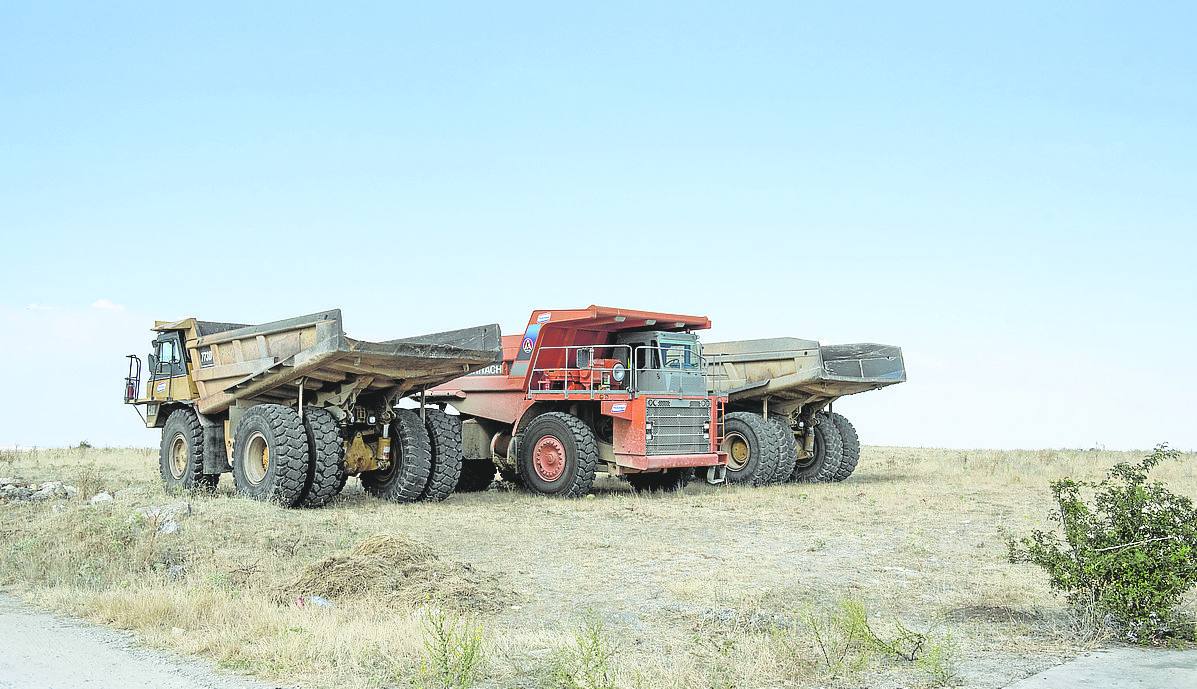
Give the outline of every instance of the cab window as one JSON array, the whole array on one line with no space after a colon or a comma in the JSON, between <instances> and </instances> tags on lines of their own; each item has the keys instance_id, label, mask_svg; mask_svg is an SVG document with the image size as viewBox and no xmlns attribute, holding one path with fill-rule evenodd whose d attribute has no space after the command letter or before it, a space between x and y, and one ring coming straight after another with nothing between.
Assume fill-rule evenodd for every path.
<instances>
[{"instance_id":1,"label":"cab window","mask_svg":"<svg viewBox=\"0 0 1197 689\"><path fill-rule=\"evenodd\" d=\"M693 343L689 341L674 341L662 339L660 343L660 348L664 368L687 370L699 368L698 358L694 350Z\"/></svg>"}]
</instances>

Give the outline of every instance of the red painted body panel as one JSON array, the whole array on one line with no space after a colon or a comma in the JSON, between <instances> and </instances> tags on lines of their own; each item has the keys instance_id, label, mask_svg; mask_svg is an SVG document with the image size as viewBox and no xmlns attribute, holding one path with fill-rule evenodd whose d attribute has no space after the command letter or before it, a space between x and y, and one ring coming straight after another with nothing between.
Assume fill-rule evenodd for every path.
<instances>
[{"instance_id":1,"label":"red painted body panel","mask_svg":"<svg viewBox=\"0 0 1197 689\"><path fill-rule=\"evenodd\" d=\"M585 309L533 311L524 333L502 337L503 361L496 373L488 370L459 378L429 391L429 399L447 401L465 415L510 424L513 432L526 411L537 402L571 402L600 404L600 413L613 417L613 443L618 464L639 470L726 464L726 456L717 452L718 440L716 431L723 399L675 395L674 399L712 399L712 440L709 454L662 456L646 456L645 422L647 397L638 397L627 391L615 389L576 391L581 379L575 372L547 371L543 369L566 368L566 351L552 347L602 346L612 344L614 333L626 330L686 331L710 328L708 317L592 306ZM535 396L528 390L536 375ZM603 360L603 354L596 354L596 360ZM652 397L668 397L653 392Z\"/></svg>"}]
</instances>

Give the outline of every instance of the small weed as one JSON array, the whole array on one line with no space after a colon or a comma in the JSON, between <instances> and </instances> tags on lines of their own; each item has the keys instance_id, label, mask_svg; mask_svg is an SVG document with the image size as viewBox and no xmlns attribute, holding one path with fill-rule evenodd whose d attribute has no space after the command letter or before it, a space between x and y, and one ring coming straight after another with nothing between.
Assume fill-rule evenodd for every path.
<instances>
[{"instance_id":1,"label":"small weed","mask_svg":"<svg viewBox=\"0 0 1197 689\"><path fill-rule=\"evenodd\" d=\"M561 650L555 658L551 681L551 686L555 689L615 689L615 682L611 662L617 652L603 622L596 614L590 613L584 627L575 635L576 647Z\"/></svg>"},{"instance_id":2,"label":"small weed","mask_svg":"<svg viewBox=\"0 0 1197 689\"><path fill-rule=\"evenodd\" d=\"M438 610L431 610L426 613L423 625L425 655L415 685L419 689L467 689L474 686L481 677L484 660L483 638L481 626L471 619L453 618Z\"/></svg>"}]
</instances>

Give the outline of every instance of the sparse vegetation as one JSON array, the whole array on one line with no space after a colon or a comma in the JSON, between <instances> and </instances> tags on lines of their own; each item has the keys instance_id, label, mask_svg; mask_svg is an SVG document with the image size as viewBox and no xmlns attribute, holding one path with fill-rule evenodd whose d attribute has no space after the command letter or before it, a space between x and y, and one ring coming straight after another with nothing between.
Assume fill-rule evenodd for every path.
<instances>
[{"instance_id":1,"label":"sparse vegetation","mask_svg":"<svg viewBox=\"0 0 1197 689\"><path fill-rule=\"evenodd\" d=\"M950 685L957 676L982 689L1004 686L1096 641L1070 606L1056 596L1039 569L1004 562L1005 534L1047 528L1050 496L1039 487L1053 479L1096 480L1128 454L1063 451L1014 453L945 451L867 447L860 471L845 483L728 490L695 484L669 497L633 496L622 483L600 483L594 500L563 502L504 491L455 496L443 504L392 505L367 497L352 482L345 497L319 510L287 510L235 497L223 482L216 494L182 498L161 493L155 450L73 449L17 451L3 474L31 481L63 480L81 487L75 498L0 506L0 586L37 604L134 632L148 644L209 658L221 665L290 687L300 676L308 688L450 687L458 676L480 688L606 686L622 689L745 689L780 687ZM818 649L804 616L815 612L836 649L845 600L859 603L876 638L900 649L901 627L927 638L911 662L882 649L861 632L835 674ZM1197 463L1190 457L1151 469L1176 494L1197 497ZM186 499L192 506L176 533L162 534L143 509ZM89 492L115 495L111 502L91 504ZM1192 615L1197 603L1191 593L1178 607ZM443 615L441 632L429 628L431 613Z\"/></svg>"},{"instance_id":2,"label":"sparse vegetation","mask_svg":"<svg viewBox=\"0 0 1197 689\"><path fill-rule=\"evenodd\" d=\"M484 657L482 627L473 619L453 617L438 609L431 609L426 612L423 625L425 655L416 684L419 689L468 689L477 683L483 671Z\"/></svg>"},{"instance_id":3,"label":"sparse vegetation","mask_svg":"<svg viewBox=\"0 0 1197 689\"><path fill-rule=\"evenodd\" d=\"M612 664L616 651L614 644L604 623L594 612L589 611L583 626L575 635L575 642L573 646L560 649L556 652L552 668L551 685L554 689L617 689Z\"/></svg>"},{"instance_id":4,"label":"sparse vegetation","mask_svg":"<svg viewBox=\"0 0 1197 689\"><path fill-rule=\"evenodd\" d=\"M1190 498L1171 492L1161 481L1148 482L1149 472L1163 462L1178 459L1181 454L1161 444L1138 464L1117 463L1099 483L1063 478L1050 483L1056 511L1052 515L1061 532L1036 530L1028 537L1008 542L1011 562L1032 562L1047 571L1053 588L1065 592L1078 617L1093 626L1102 626L1126 640L1143 643L1178 635L1194 639L1194 621L1177 608L1185 595L1197 584L1197 513ZM1092 504L1086 501L1085 493L1092 493ZM1101 621L1095 625L1091 621L1095 616Z\"/></svg>"}]
</instances>

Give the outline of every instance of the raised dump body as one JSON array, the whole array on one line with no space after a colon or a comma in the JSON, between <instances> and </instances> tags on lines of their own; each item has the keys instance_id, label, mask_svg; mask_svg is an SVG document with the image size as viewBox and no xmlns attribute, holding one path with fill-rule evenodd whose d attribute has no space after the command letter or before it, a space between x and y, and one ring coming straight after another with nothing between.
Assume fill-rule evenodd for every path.
<instances>
[{"instance_id":1,"label":"raised dump body","mask_svg":"<svg viewBox=\"0 0 1197 689\"><path fill-rule=\"evenodd\" d=\"M344 334L340 310L332 310L262 325L234 327L187 339L185 346L199 363L192 376L198 397L196 403L200 413L211 414L226 410L239 399L298 400L301 385L312 403L324 391L340 387L348 380L353 380L361 392L384 389L401 398L411 391L436 385L496 362L499 349L499 327L485 326L432 335L374 343L350 338ZM184 322L159 325L154 329L164 332L177 331Z\"/></svg>"},{"instance_id":2,"label":"raised dump body","mask_svg":"<svg viewBox=\"0 0 1197 689\"><path fill-rule=\"evenodd\" d=\"M395 406L400 399L500 361L500 327L492 325L376 343L353 339L344 334L339 309L258 325L243 325L190 319L155 323L156 338L148 361L146 395L138 398L142 362L131 355L124 401L146 407L146 426L163 428L161 473L167 488L213 487L221 473L232 471L241 493L290 505L321 505L341 490L348 475L360 475L368 490L392 499L444 499L452 490L461 466L460 432L442 411L421 409L418 414ZM393 436L398 451L391 454Z\"/></svg>"},{"instance_id":3,"label":"raised dump body","mask_svg":"<svg viewBox=\"0 0 1197 689\"><path fill-rule=\"evenodd\" d=\"M761 409L766 398L771 411L787 415L808 404L822 406L836 398L904 382L906 378L901 349L895 346L868 343L824 346L815 341L796 338L772 338L704 344L703 353L709 369L712 391L728 395L730 406Z\"/></svg>"},{"instance_id":4,"label":"raised dump body","mask_svg":"<svg viewBox=\"0 0 1197 689\"><path fill-rule=\"evenodd\" d=\"M841 397L905 382L906 376L901 347L869 343L821 346L815 341L797 338L764 339L708 343L703 348L712 393L728 395L728 408L738 413L756 413L779 433L782 458L776 464L774 481L838 481L850 476L859 459L859 439L854 427L844 416L830 410L831 403ZM759 462L749 453L744 456L744 466L767 466L769 462Z\"/></svg>"}]
</instances>

